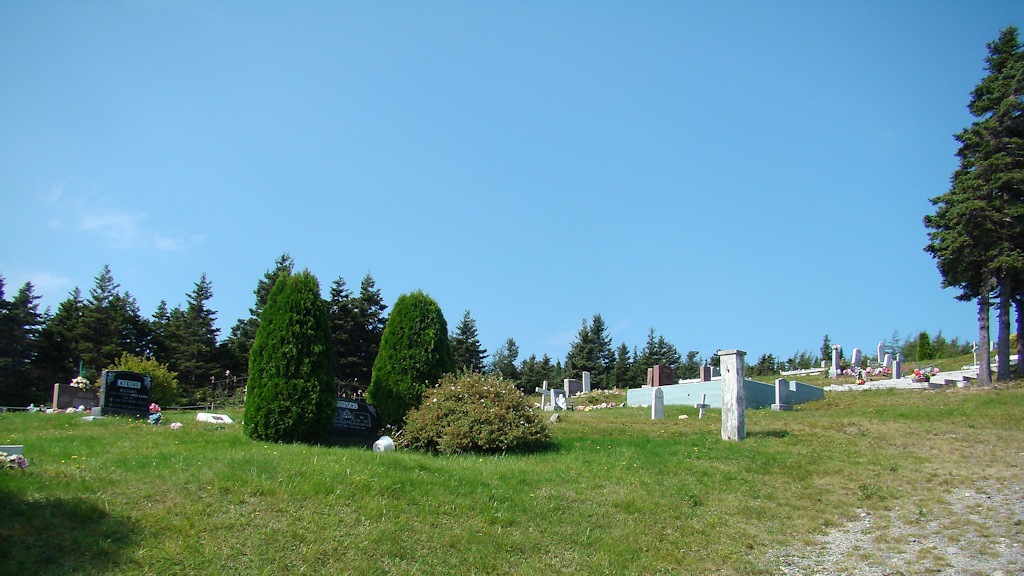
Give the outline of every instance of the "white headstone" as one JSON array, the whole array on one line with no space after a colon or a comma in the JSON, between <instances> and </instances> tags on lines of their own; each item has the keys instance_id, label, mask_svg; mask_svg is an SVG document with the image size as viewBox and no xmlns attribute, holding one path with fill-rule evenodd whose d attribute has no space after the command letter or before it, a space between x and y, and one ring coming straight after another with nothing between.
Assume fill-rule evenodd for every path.
<instances>
[{"instance_id":1,"label":"white headstone","mask_svg":"<svg viewBox=\"0 0 1024 576\"><path fill-rule=\"evenodd\" d=\"M893 363L892 374L892 379L898 379L902 377L901 368L901 355L897 355L897 356Z\"/></svg>"},{"instance_id":2,"label":"white headstone","mask_svg":"<svg viewBox=\"0 0 1024 576\"><path fill-rule=\"evenodd\" d=\"M196 417L196 421L215 423L232 424L233 420L227 415L223 414L219 414L199 412Z\"/></svg>"},{"instance_id":3,"label":"white headstone","mask_svg":"<svg viewBox=\"0 0 1024 576\"><path fill-rule=\"evenodd\" d=\"M883 365L886 368L890 368L892 365L892 355L888 353L884 354Z\"/></svg>"},{"instance_id":4,"label":"white headstone","mask_svg":"<svg viewBox=\"0 0 1024 576\"><path fill-rule=\"evenodd\" d=\"M741 350L719 351L720 363L722 374L722 440L742 441L745 437L745 386L744 363L745 352Z\"/></svg>"},{"instance_id":5,"label":"white headstone","mask_svg":"<svg viewBox=\"0 0 1024 576\"><path fill-rule=\"evenodd\" d=\"M664 393L661 387L654 387L652 390L652 409L651 416L652 420L664 418Z\"/></svg>"},{"instance_id":6,"label":"white headstone","mask_svg":"<svg viewBox=\"0 0 1024 576\"><path fill-rule=\"evenodd\" d=\"M775 380L776 396L776 402L770 406L772 410L781 411L792 410L792 406L789 402L790 383L785 379L780 378Z\"/></svg>"},{"instance_id":7,"label":"white headstone","mask_svg":"<svg viewBox=\"0 0 1024 576\"><path fill-rule=\"evenodd\" d=\"M851 361L852 366L855 367L859 366L860 360L861 360L862 352L860 348L854 348Z\"/></svg>"},{"instance_id":8,"label":"white headstone","mask_svg":"<svg viewBox=\"0 0 1024 576\"><path fill-rule=\"evenodd\" d=\"M591 376L590 372L584 371L582 374L583 389L583 393L591 393Z\"/></svg>"},{"instance_id":9,"label":"white headstone","mask_svg":"<svg viewBox=\"0 0 1024 576\"><path fill-rule=\"evenodd\" d=\"M567 400L565 394L561 395L557 395L555 401L555 405L559 408L563 410L567 410L568 405L567 404Z\"/></svg>"},{"instance_id":10,"label":"white headstone","mask_svg":"<svg viewBox=\"0 0 1024 576\"><path fill-rule=\"evenodd\" d=\"M839 374L840 370L839 366L840 362L840 354L841 346L837 345L832 345L832 363L829 372L830 377L835 378Z\"/></svg>"},{"instance_id":11,"label":"white headstone","mask_svg":"<svg viewBox=\"0 0 1024 576\"><path fill-rule=\"evenodd\" d=\"M877 348L877 360L880 364L882 362L883 358L884 351L883 350L883 343L879 341Z\"/></svg>"}]
</instances>

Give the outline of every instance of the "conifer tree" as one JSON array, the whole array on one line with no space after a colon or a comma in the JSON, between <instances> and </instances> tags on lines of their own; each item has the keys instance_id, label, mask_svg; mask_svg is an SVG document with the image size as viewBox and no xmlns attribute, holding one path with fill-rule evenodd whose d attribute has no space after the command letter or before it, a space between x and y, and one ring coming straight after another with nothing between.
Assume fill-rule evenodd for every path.
<instances>
[{"instance_id":1,"label":"conifer tree","mask_svg":"<svg viewBox=\"0 0 1024 576\"><path fill-rule=\"evenodd\" d=\"M979 337L979 384L986 385L991 382L989 363L989 312L992 295L999 298L998 321L999 339L999 380L1009 376L1009 305L1021 293L1024 282L1024 154L1020 154L1024 146L1024 53L1015 26L1003 30L997 40L988 44L987 74L972 92L968 109L978 120L954 137L960 144L957 155L961 163L953 175L950 190L931 200L937 211L923 219L929 231L929 244L924 248L936 259L944 287L960 288L958 299L978 301Z\"/></svg>"},{"instance_id":2,"label":"conifer tree","mask_svg":"<svg viewBox=\"0 0 1024 576\"><path fill-rule=\"evenodd\" d=\"M259 280L253 292L256 298L253 307L249 309L251 317L244 319L239 319L232 328L229 336L226 340L227 347L238 360L241 366L247 366L250 351L253 345L260 321L260 315L268 300L269 295L277 279L281 276L291 274L294 268L294 261L288 253L284 253L276 259L274 268L267 270L263 278Z\"/></svg>"},{"instance_id":3,"label":"conifer tree","mask_svg":"<svg viewBox=\"0 0 1024 576\"><path fill-rule=\"evenodd\" d=\"M39 341L40 330L44 320L38 309L39 296L34 293L34 287L30 282L26 282L11 301L7 301L4 295L4 279L0 276L0 405L25 405L46 397L45 392L32 377L31 366L36 357Z\"/></svg>"},{"instance_id":4,"label":"conifer tree","mask_svg":"<svg viewBox=\"0 0 1024 576\"><path fill-rule=\"evenodd\" d=\"M377 409L385 425L401 425L409 411L420 404L423 394L427 388L435 385L444 374L454 372L454 365L446 321L438 304L429 296L421 291L401 295L395 303L382 335L366 397Z\"/></svg>"},{"instance_id":5,"label":"conifer tree","mask_svg":"<svg viewBox=\"0 0 1024 576\"><path fill-rule=\"evenodd\" d=\"M307 269L297 274L282 275L275 283L260 316L260 324L250 356L248 385L244 418L244 430L253 439L280 442L314 442L328 432L335 407L335 392L330 361L330 326L318 281Z\"/></svg>"},{"instance_id":6,"label":"conifer tree","mask_svg":"<svg viewBox=\"0 0 1024 576\"><path fill-rule=\"evenodd\" d=\"M198 401L205 399L205 393L208 389L211 377L215 377L221 373L217 350L217 337L220 331L215 325L216 313L207 306L207 302L213 297L212 285L204 272L187 297L187 307L183 310L177 308L169 314L165 343L170 353L167 363L170 369L178 374L179 391L187 400Z\"/></svg>"},{"instance_id":7,"label":"conifer tree","mask_svg":"<svg viewBox=\"0 0 1024 576\"><path fill-rule=\"evenodd\" d=\"M456 371L465 371L483 373L485 368L486 351L482 348L479 338L475 320L471 318L470 311L466 310L462 319L458 325L455 332L450 336Z\"/></svg>"}]
</instances>

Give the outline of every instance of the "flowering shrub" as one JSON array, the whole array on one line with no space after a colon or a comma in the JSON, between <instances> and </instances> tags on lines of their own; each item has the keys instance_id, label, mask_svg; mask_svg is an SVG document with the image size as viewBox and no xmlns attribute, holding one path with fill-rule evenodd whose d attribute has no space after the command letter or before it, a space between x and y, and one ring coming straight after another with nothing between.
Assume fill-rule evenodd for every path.
<instances>
[{"instance_id":1,"label":"flowering shrub","mask_svg":"<svg viewBox=\"0 0 1024 576\"><path fill-rule=\"evenodd\" d=\"M457 376L449 374L444 376L436 387L426 390L422 404L411 412L407 418L403 442L406 446L449 454L472 452L485 453L500 453L533 449L541 447L550 441L550 435L542 419L528 404L525 397L511 382L497 375L485 375L474 373L463 373Z\"/></svg>"},{"instance_id":2,"label":"flowering shrub","mask_svg":"<svg viewBox=\"0 0 1024 576\"><path fill-rule=\"evenodd\" d=\"M12 469L16 468L24 470L28 466L28 462L22 454L9 455L5 452L0 452L0 468L5 469Z\"/></svg>"}]
</instances>

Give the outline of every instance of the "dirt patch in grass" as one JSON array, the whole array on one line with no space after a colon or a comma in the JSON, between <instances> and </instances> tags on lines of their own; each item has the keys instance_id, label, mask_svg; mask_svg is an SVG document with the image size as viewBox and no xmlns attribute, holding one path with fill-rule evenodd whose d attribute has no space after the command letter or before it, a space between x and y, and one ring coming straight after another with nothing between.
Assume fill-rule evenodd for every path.
<instances>
[{"instance_id":1,"label":"dirt patch in grass","mask_svg":"<svg viewBox=\"0 0 1024 576\"><path fill-rule=\"evenodd\" d=\"M875 513L860 511L860 517L819 537L817 543L806 547L782 550L773 555L772 562L778 569L777 573L792 575L854 575L859 576L924 574L937 575L1007 575L1024 573L1024 484L1019 481L983 482L954 489L943 499L932 499L926 504Z\"/></svg>"}]
</instances>

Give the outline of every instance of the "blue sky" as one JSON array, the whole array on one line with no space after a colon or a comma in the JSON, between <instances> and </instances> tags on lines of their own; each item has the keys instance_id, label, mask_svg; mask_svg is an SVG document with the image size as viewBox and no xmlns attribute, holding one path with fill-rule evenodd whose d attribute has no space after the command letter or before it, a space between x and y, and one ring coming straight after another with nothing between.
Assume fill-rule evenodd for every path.
<instances>
[{"instance_id":1,"label":"blue sky","mask_svg":"<svg viewBox=\"0 0 1024 576\"><path fill-rule=\"evenodd\" d=\"M204 271L211 281L222 337L253 303L255 284L284 251L319 277L324 291L340 275L354 288L369 271L390 307L400 294L421 289L438 300L452 330L468 308L489 353L513 336L522 353L564 357L583 320L601 313L615 343L641 348L650 326L684 352L738 348L756 356L818 350L824 333L847 350L922 330L973 341L977 333L975 307L942 290L921 219L933 210L928 199L945 192L956 164L954 134L969 124L968 93L983 76L986 47L1007 24L1024 25L1020 1L940 2L170 2L140 0L119 2L0 2L0 270L11 294L27 280L53 309L77 285L86 293L105 263L148 316L162 300L181 305Z\"/></svg>"}]
</instances>

